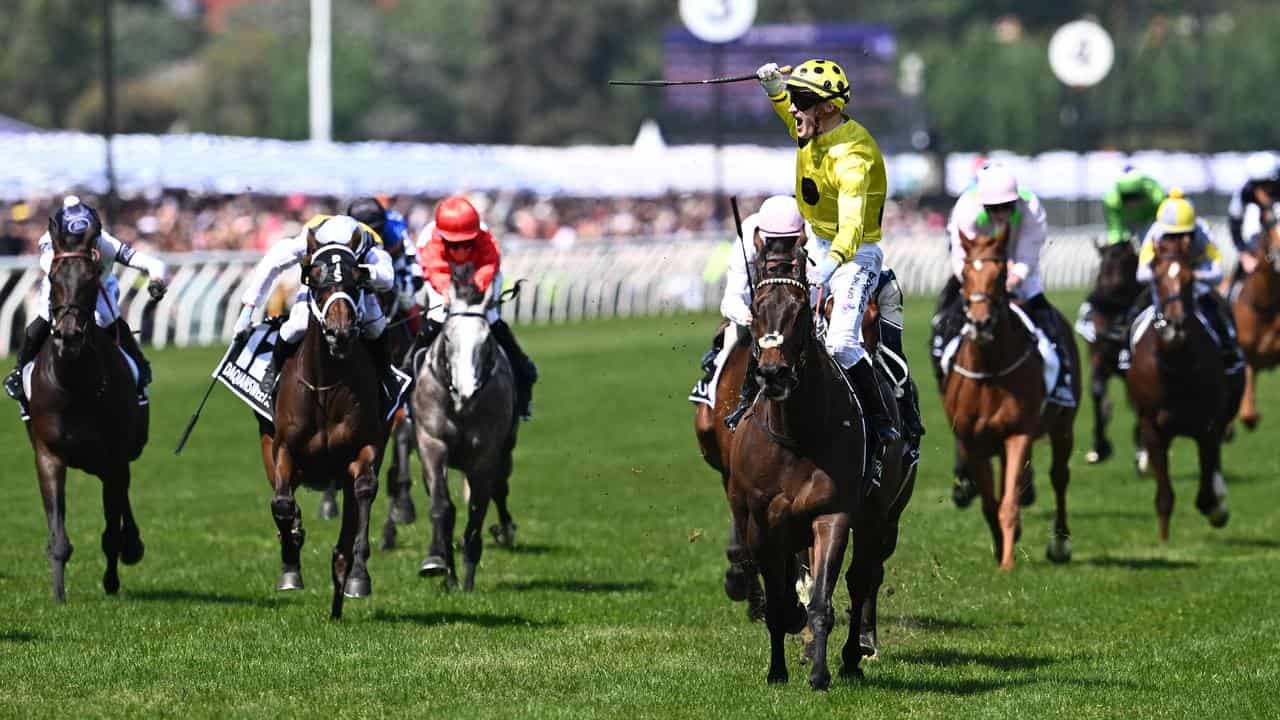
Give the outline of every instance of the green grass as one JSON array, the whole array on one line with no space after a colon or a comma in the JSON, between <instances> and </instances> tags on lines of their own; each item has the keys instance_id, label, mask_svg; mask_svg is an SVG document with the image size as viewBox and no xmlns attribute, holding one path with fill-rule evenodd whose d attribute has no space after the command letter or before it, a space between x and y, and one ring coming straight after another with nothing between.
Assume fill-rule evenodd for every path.
<instances>
[{"instance_id":1,"label":"green grass","mask_svg":"<svg viewBox=\"0 0 1280 720\"><path fill-rule=\"evenodd\" d=\"M29 446L11 405L0 431L1 499L8 542L0 547L0 716L646 717L1161 717L1274 717L1280 714L1280 624L1276 610L1280 532L1275 480L1280 461L1271 443L1280 413L1225 450L1233 513L1229 527L1214 531L1194 509L1193 456L1185 440L1174 457L1178 498L1170 545L1157 545L1152 481L1134 477L1127 429L1132 421L1117 386L1116 458L1099 468L1085 466L1088 406L1079 419L1070 501L1075 559L1065 567L1044 560L1052 504L1043 445L1037 451L1041 500L1026 513L1016 572L997 573L979 509L956 510L949 501L951 443L922 351L930 301L912 300L908 348L921 381L928 434L919 482L881 598L883 660L867 664L864 682L836 682L827 695L810 692L796 642L789 650L791 684L766 687L767 637L721 590L726 512L719 482L696 453L686 395L714 320L705 316L602 322L519 331L542 371L534 421L522 431L511 498L520 532L517 552L487 548L474 594L449 593L416 575L428 534L425 498L417 487L420 522L403 530L404 549L372 556L373 597L348 603L345 619L329 622L328 555L338 524L313 519L318 495L302 495L309 539L304 551L305 591L277 595L278 547L250 414L225 389L216 391L183 457L171 455L176 438L204 388L218 349L154 351L153 442L134 468L133 501L148 549L142 565L122 569L122 593L112 598L101 593L101 506L97 480L74 473L69 482L69 532L77 551L68 568L68 603L50 603L44 524ZM1263 410L1280 408L1280 381L1263 381ZM843 642L848 626L840 624L832 642ZM1070 315L1078 298L1059 298ZM382 497L374 521L386 517Z\"/></svg>"}]
</instances>

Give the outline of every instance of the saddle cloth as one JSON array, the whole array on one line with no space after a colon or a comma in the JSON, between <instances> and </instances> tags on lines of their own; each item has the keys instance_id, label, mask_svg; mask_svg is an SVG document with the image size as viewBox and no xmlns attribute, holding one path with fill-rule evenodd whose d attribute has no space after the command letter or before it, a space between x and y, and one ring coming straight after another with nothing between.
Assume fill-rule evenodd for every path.
<instances>
[{"instance_id":1,"label":"saddle cloth","mask_svg":"<svg viewBox=\"0 0 1280 720\"><path fill-rule=\"evenodd\" d=\"M22 369L21 375L23 388L23 398L19 399L20 414L22 421L29 421L30 417L27 399L31 397L32 389L32 377L35 364L34 360L25 365ZM121 348L117 347L118 351L124 359L129 368L136 388L139 377L139 370L133 359ZM138 391L137 401L139 406L144 406L150 404L146 389Z\"/></svg>"},{"instance_id":2,"label":"saddle cloth","mask_svg":"<svg viewBox=\"0 0 1280 720\"><path fill-rule=\"evenodd\" d=\"M281 319L274 318L254 326L244 342L233 341L214 371L212 375L229 389L259 415L270 422L274 416L273 405L274 398L263 390L260 385L263 373L269 364L279 337ZM404 401L412 381L411 377L398 368L389 365L379 379L385 407L389 407L384 419L389 419Z\"/></svg>"},{"instance_id":3,"label":"saddle cloth","mask_svg":"<svg viewBox=\"0 0 1280 720\"><path fill-rule=\"evenodd\" d=\"M710 377L704 376L695 384L687 399L696 404L704 404L714 408L716 404L716 389L725 365L730 354L737 344L739 336L738 326L731 322L725 327L723 346L714 359L714 370Z\"/></svg>"},{"instance_id":4,"label":"saddle cloth","mask_svg":"<svg viewBox=\"0 0 1280 720\"><path fill-rule=\"evenodd\" d=\"M1060 369L1060 362L1052 344L1043 331L1036 327L1023 310L1015 304L1010 303L1009 308L1035 338L1037 349L1043 361L1043 377L1046 395L1051 395L1056 386ZM963 333L950 337L945 343L941 358L941 363L944 376L950 373L954 362L955 355L958 350Z\"/></svg>"}]
</instances>

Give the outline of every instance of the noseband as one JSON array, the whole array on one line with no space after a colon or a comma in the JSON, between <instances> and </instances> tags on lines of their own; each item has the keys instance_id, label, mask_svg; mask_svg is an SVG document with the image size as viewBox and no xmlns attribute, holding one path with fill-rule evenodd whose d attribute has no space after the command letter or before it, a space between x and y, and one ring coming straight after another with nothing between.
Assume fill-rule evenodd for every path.
<instances>
[{"instance_id":1,"label":"noseband","mask_svg":"<svg viewBox=\"0 0 1280 720\"><path fill-rule=\"evenodd\" d=\"M1165 315L1165 308L1172 303L1186 300L1183 296L1189 287L1180 283L1178 292L1167 297L1160 298L1157 282L1152 282L1150 288L1153 309L1153 322L1152 326L1157 332L1165 330L1171 324ZM1179 258L1172 261L1178 263L1184 262Z\"/></svg>"}]
</instances>

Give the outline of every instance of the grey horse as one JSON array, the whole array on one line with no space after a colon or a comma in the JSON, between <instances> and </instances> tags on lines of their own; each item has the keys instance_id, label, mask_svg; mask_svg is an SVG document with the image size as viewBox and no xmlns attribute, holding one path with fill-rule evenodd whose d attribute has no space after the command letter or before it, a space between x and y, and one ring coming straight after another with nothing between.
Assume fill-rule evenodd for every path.
<instances>
[{"instance_id":1,"label":"grey horse","mask_svg":"<svg viewBox=\"0 0 1280 720\"><path fill-rule=\"evenodd\" d=\"M468 517L461 541L465 570L463 589L473 590L476 567L482 554L482 525L491 499L498 505L500 525L492 530L500 542L513 540L515 525L505 507L518 423L515 413L514 381L511 365L491 333L488 316L496 303L474 285L469 264L454 269L444 328L426 352L418 370L412 400L413 424L426 485L431 499L432 542L418 574L423 577L444 575L446 589L458 584L452 545L456 511L447 486L448 467L464 473Z\"/></svg>"}]
</instances>

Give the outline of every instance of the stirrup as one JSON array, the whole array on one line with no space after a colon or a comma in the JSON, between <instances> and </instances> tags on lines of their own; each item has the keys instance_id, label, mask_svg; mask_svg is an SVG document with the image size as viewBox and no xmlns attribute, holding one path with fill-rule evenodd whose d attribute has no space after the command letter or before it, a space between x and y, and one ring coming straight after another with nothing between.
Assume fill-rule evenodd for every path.
<instances>
[{"instance_id":1,"label":"stirrup","mask_svg":"<svg viewBox=\"0 0 1280 720\"><path fill-rule=\"evenodd\" d=\"M22 386L21 369L17 367L6 376L4 383L4 388L7 395L14 400L21 402L23 398L24 391Z\"/></svg>"},{"instance_id":2,"label":"stirrup","mask_svg":"<svg viewBox=\"0 0 1280 720\"><path fill-rule=\"evenodd\" d=\"M744 399L739 404L730 415L725 417L724 422L725 426L731 430L736 430L736 427L751 407L751 403Z\"/></svg>"},{"instance_id":3,"label":"stirrup","mask_svg":"<svg viewBox=\"0 0 1280 720\"><path fill-rule=\"evenodd\" d=\"M274 396L275 391L278 380L279 371L275 368L273 364L269 364L264 370L262 378L259 383L259 388L269 396Z\"/></svg>"}]
</instances>

